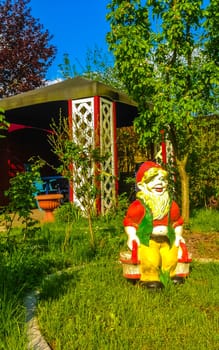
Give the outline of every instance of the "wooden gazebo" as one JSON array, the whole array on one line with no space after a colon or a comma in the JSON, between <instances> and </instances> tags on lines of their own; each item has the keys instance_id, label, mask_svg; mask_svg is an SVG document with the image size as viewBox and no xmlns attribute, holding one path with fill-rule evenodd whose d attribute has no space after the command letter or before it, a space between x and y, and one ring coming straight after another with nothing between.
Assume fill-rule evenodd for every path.
<instances>
[{"instance_id":1,"label":"wooden gazebo","mask_svg":"<svg viewBox=\"0 0 219 350\"><path fill-rule=\"evenodd\" d=\"M0 163L1 171L0 194L0 204L4 205L5 201L4 192L8 187L10 177L15 175L16 171L22 171L31 156L39 155L50 162L55 160L48 143L47 137L52 119L58 120L61 111L62 115L69 118L69 125L72 125L72 136L80 139L79 135L74 133L75 128L83 128L83 136L86 132L87 138L83 141L89 144L98 145L105 152L109 152L111 156L105 164L103 170L108 174L112 175L105 178L101 186L101 193L100 210L103 214L108 211L115 199L118 189L116 178L118 174L118 164L116 138L116 129L125 126L131 126L135 117L137 116L137 106L128 96L106 85L80 77L71 79L6 98L0 100L0 108L5 109L6 120L11 124L5 139L0 139ZM47 177L56 175L50 169L44 168L42 175ZM76 196L73 185L69 198L72 201L76 200Z\"/></svg>"}]
</instances>

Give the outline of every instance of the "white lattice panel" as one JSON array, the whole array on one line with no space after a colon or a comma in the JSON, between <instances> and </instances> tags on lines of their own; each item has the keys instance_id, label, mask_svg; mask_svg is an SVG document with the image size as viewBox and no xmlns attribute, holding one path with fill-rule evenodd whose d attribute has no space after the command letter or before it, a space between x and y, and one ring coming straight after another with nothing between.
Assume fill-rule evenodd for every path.
<instances>
[{"instance_id":1,"label":"white lattice panel","mask_svg":"<svg viewBox=\"0 0 219 350\"><path fill-rule=\"evenodd\" d=\"M72 136L75 143L86 148L95 148L94 141L94 100L95 99L91 98L86 99L74 100L72 106ZM83 208L81 204L83 202L83 198L77 198L76 192L79 186L83 184L90 176L93 172L94 168L94 164L90 164L92 165L87 170L86 180L80 168L77 168L75 172L77 175L77 182L74 177L73 180L74 202L79 204ZM73 170L75 166L73 163Z\"/></svg>"},{"instance_id":2,"label":"white lattice panel","mask_svg":"<svg viewBox=\"0 0 219 350\"><path fill-rule=\"evenodd\" d=\"M103 98L99 98L99 120L96 126L94 124L94 98L87 98L89 99L74 100L72 103L72 135L74 142L85 147L94 148L98 145L94 144L99 136L99 140L101 155L110 154L109 158L101 165L101 178L102 180L100 186L101 192L100 196L101 200L101 214L105 214L115 204L116 196L115 188L114 149L114 140L115 140L113 120L113 103ZM74 202L80 204L84 198L77 198L76 192L80 185L84 183L85 179L81 174L81 169L77 169L77 181L73 180ZM96 164L91 164L90 168L86 170L88 179L93 172Z\"/></svg>"},{"instance_id":3,"label":"white lattice panel","mask_svg":"<svg viewBox=\"0 0 219 350\"><path fill-rule=\"evenodd\" d=\"M73 138L75 141L81 144L88 145L93 147L94 145L94 98L91 98L87 99L77 100L73 101L73 120L72 124Z\"/></svg>"},{"instance_id":4,"label":"white lattice panel","mask_svg":"<svg viewBox=\"0 0 219 350\"><path fill-rule=\"evenodd\" d=\"M116 194L115 189L115 174L114 163L115 159L114 150L114 140L115 140L113 120L113 103L101 97L100 102L100 145L102 154L109 153L110 157L106 160L102 166L103 178L101 185L101 210L102 214L104 214L111 209L113 205L115 205Z\"/></svg>"}]
</instances>

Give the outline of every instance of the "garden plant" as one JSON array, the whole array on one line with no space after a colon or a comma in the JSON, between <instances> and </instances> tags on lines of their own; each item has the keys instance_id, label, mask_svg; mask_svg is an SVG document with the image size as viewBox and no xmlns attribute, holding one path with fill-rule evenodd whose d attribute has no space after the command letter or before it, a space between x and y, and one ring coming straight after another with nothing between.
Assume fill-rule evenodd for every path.
<instances>
[{"instance_id":1,"label":"garden plant","mask_svg":"<svg viewBox=\"0 0 219 350\"><path fill-rule=\"evenodd\" d=\"M25 238L27 234L31 234L31 230L36 230L37 221L31 217L32 210L36 207L36 201L34 197L34 193L38 193L35 185L36 181L41 182L40 173L40 169L44 163L42 160L33 161L33 158L31 163L29 171L20 172L15 176L10 179L9 188L5 193L9 200L9 204L1 209L1 217L5 225L7 231L7 235L9 236L16 216L23 224L22 230Z\"/></svg>"},{"instance_id":2,"label":"garden plant","mask_svg":"<svg viewBox=\"0 0 219 350\"><path fill-rule=\"evenodd\" d=\"M52 152L58 157L59 165L55 169L57 173L66 178L74 189L75 201L88 221L90 241L91 246L95 250L96 247L95 236L92 224L92 217L98 214L97 201L100 195L100 186L102 179L102 166L109 156L109 154L101 152L100 147L95 146L95 139L96 135L87 137L87 132L82 127L78 127L76 122L74 126L74 133L77 142L73 137L71 128L69 126L69 121L60 113L59 122L57 123L53 120L50 126L52 133L48 134L48 139ZM66 236L66 242L68 239L69 230Z\"/></svg>"}]
</instances>

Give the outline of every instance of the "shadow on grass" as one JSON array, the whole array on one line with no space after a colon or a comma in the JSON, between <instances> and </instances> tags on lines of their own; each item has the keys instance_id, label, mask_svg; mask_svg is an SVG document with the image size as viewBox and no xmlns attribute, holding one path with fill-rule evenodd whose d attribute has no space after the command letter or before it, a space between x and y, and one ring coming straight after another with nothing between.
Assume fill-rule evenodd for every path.
<instances>
[{"instance_id":1,"label":"shadow on grass","mask_svg":"<svg viewBox=\"0 0 219 350\"><path fill-rule=\"evenodd\" d=\"M69 272L62 272L53 274L46 277L42 282L40 289L40 298L46 301L47 300L53 300L58 299L65 294L68 288L69 283L71 280L71 284L72 288L76 287L77 283L80 279L79 275L79 271L73 271Z\"/></svg>"}]
</instances>

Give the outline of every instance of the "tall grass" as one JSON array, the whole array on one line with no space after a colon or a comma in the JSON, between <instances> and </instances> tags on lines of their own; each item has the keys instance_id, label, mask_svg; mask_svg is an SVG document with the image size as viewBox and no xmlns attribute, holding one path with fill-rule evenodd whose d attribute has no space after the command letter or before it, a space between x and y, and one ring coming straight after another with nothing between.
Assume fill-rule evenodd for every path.
<instances>
[{"instance_id":1,"label":"tall grass","mask_svg":"<svg viewBox=\"0 0 219 350\"><path fill-rule=\"evenodd\" d=\"M24 350L26 347L26 341L24 321L25 319L25 312L22 301L20 298L20 292L22 291L17 290L17 295L15 295L13 290L8 290L4 284L1 284L0 297L0 350L9 350L13 349L20 350ZM2 283L2 276L1 281Z\"/></svg>"}]
</instances>

